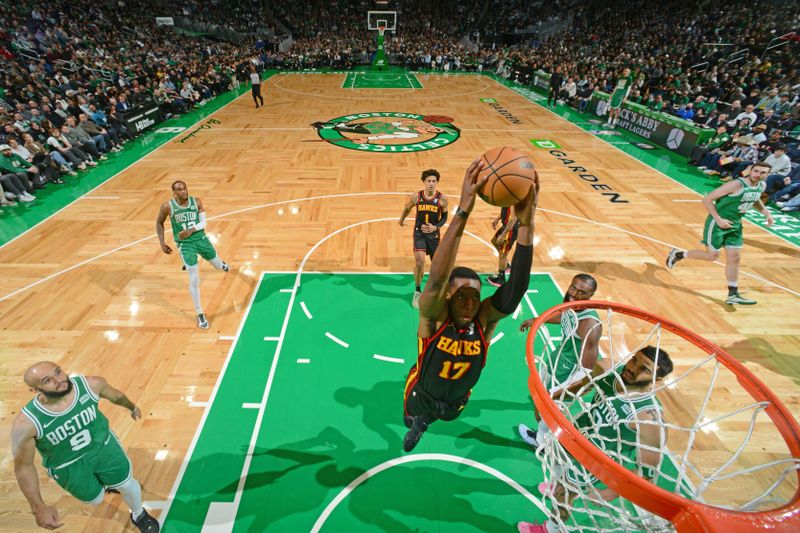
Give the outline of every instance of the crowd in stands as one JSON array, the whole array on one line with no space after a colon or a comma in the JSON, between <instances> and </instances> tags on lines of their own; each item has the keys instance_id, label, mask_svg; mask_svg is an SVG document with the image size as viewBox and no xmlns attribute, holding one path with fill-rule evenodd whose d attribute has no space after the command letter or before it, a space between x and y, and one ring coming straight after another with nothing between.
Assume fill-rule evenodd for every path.
<instances>
[{"instance_id":1,"label":"crowd in stands","mask_svg":"<svg viewBox=\"0 0 800 533\"><path fill-rule=\"evenodd\" d=\"M256 1L143 0L139 1L57 0L45 3L30 0L0 4L0 54L3 58L0 83L0 167L6 200L28 201L40 186L55 184L111 157L133 137L122 120L129 109L155 101L164 116L183 114L231 87L251 62L262 68L291 69L349 68L371 62L376 36L365 27L367 9L397 10L397 30L387 33L386 50L391 63L411 68L444 71L490 71L529 85L538 71L563 73L562 99L584 111L594 90L611 91L624 66L633 70L634 86L628 100L718 131L715 140L695 163L726 179L740 171L743 163L766 157L788 158L793 166L780 183L798 184L796 140L800 116L797 42L766 49L797 28L799 7L772 0L683 1L609 0L574 1L470 0L463 2L393 0L386 8L368 0L290 2L281 0L267 4ZM233 44L175 31L172 27L155 25L155 17L176 15L250 34L265 28L292 33L292 47L264 46L263 41ZM521 40L505 38L520 30L556 20L570 21L563 33L546 38L531 34ZM790 193L775 189L777 177L770 186L775 202ZM756 145L745 145L742 139L758 141ZM786 147L781 154L776 139Z\"/></svg>"}]
</instances>

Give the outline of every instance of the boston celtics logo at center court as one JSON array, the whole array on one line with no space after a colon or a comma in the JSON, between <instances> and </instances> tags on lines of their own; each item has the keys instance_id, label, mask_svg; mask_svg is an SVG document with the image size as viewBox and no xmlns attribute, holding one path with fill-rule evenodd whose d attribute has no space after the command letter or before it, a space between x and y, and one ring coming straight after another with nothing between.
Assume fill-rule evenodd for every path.
<instances>
[{"instance_id":1,"label":"boston celtics logo at center court","mask_svg":"<svg viewBox=\"0 0 800 533\"><path fill-rule=\"evenodd\" d=\"M409 113L383 112L369 112L349 115L332 119L325 122L312 123L321 139L307 142L324 142L345 148L364 151L394 153L432 150L446 146L456 141L460 135L460 130L454 125L451 117L439 115L421 115Z\"/></svg>"}]
</instances>

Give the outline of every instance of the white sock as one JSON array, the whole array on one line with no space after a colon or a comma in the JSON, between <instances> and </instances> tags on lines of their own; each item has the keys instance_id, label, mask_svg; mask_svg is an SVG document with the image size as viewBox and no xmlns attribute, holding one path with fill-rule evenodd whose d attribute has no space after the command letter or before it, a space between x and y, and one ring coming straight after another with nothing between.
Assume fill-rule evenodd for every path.
<instances>
[{"instance_id":1,"label":"white sock","mask_svg":"<svg viewBox=\"0 0 800 533\"><path fill-rule=\"evenodd\" d=\"M218 256L209 262L218 270L222 270L224 265L224 261L222 261Z\"/></svg>"},{"instance_id":2,"label":"white sock","mask_svg":"<svg viewBox=\"0 0 800 533\"><path fill-rule=\"evenodd\" d=\"M194 305L196 314L200 314L203 313L200 296L200 292L199 269L197 264L193 266L187 266L187 271L189 275L189 289Z\"/></svg>"},{"instance_id":3,"label":"white sock","mask_svg":"<svg viewBox=\"0 0 800 533\"><path fill-rule=\"evenodd\" d=\"M129 507L134 519L138 519L144 511L142 503L142 496L141 487L138 481L131 477L123 484L117 487L123 499Z\"/></svg>"}]
</instances>

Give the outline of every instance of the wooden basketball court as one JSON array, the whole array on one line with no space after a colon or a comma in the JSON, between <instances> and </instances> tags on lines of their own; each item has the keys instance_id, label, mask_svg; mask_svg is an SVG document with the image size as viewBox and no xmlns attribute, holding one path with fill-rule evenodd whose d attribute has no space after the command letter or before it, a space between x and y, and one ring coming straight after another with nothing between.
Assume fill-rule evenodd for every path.
<instances>
[{"instance_id":1,"label":"wooden basketball court","mask_svg":"<svg viewBox=\"0 0 800 533\"><path fill-rule=\"evenodd\" d=\"M729 351L778 394L793 413L800 414L800 335L800 251L773 235L746 223L740 285L759 305L726 307L724 265L686 261L669 271L663 264L670 247L696 247L706 215L698 195L604 141L487 77L475 75L416 75L422 88L382 89L343 88L346 74L279 74L264 82L266 105L256 110L248 93L212 115L219 122L183 141L177 138L0 250L0 407L0 503L0 531L35 531L35 522L15 482L9 442L11 423L31 395L21 380L27 366L42 359L57 361L67 372L103 375L141 407L145 418L134 423L125 411L104 402L103 410L128 451L154 514L167 507L262 272L343 272L401 273L413 271L411 228L397 225L406 194L420 189L419 172L434 167L443 175L439 186L455 207L465 167L487 149L505 144L529 152L538 167L543 190L536 220L535 272L551 274L562 291L576 273L587 272L599 279L597 298L633 305L684 324ZM227 275L201 265L201 295L212 329L198 330L179 257L161 253L153 226L160 203L169 199L171 181L185 180L190 194L201 197L209 217L208 235L232 269ZM456 141L416 151L349 149L321 139L312 124L368 113L448 116L459 131ZM95 509L80 504L47 479L37 458L44 501L57 507L68 531L121 531L130 526L124 502L115 494ZM486 274L498 267L488 244L497 209L479 201L468 223L458 261ZM723 449L748 430L744 423L705 437L709 447ZM787 453L775 432L764 431L758 444L765 459ZM701 393L682 385L668 392L669 413L680 417L682 401ZM384 311L412 315L412 283ZM385 332L414 348L414 329ZM505 343L503 359L525 356L521 335L517 354ZM548 140L560 147L555 152L535 146L530 140ZM373 329L384 327L381 315L365 318ZM401 399L386 408L399 422ZM680 369L696 362L674 353ZM736 386L732 379L721 388L734 398ZM408 367L396 366L396 379L401 385ZM508 439L515 439L506 426L494 429ZM413 142L437 144L428 133ZM506 113L481 99L494 99ZM525 395L504 400L529 402Z\"/></svg>"}]
</instances>

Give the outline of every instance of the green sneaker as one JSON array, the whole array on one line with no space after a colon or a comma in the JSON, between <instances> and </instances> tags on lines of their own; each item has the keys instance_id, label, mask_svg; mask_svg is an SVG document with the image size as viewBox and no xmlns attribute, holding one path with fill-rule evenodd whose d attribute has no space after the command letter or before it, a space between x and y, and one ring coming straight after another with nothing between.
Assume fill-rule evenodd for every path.
<instances>
[{"instance_id":1,"label":"green sneaker","mask_svg":"<svg viewBox=\"0 0 800 533\"><path fill-rule=\"evenodd\" d=\"M731 305L737 304L744 305L754 305L758 302L756 300L745 298L738 293L732 294L734 295L729 295L726 300L726 304Z\"/></svg>"}]
</instances>

